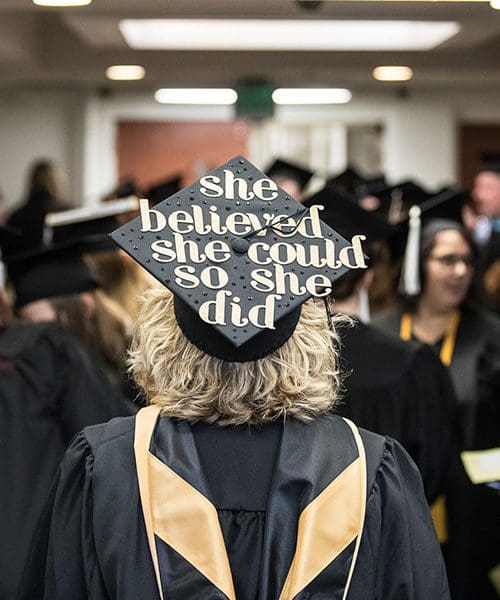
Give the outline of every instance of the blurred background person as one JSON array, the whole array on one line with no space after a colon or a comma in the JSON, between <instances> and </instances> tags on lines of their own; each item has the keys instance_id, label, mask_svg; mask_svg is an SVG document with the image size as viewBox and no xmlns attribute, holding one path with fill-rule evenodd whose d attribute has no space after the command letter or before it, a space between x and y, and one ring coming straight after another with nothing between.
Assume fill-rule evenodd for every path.
<instances>
[{"instance_id":1,"label":"blurred background person","mask_svg":"<svg viewBox=\"0 0 500 600\"><path fill-rule=\"evenodd\" d=\"M24 253L11 258L9 262L9 272L15 294L15 309L20 318L33 322L56 322L70 330L77 339L86 347L96 366L106 373L111 383L121 390L126 376L125 362L132 320L120 305L106 295L100 288L97 280L83 259L80 247L74 245L54 246Z\"/></svg>"},{"instance_id":2,"label":"blurred background person","mask_svg":"<svg viewBox=\"0 0 500 600\"><path fill-rule=\"evenodd\" d=\"M500 314L500 286L499 282L500 256L500 155L486 155L481 171L475 177L472 192L473 205L477 215L473 223L473 235L479 247L479 255L477 265L477 277L485 294L484 299L491 309Z\"/></svg>"},{"instance_id":3,"label":"blurred background person","mask_svg":"<svg viewBox=\"0 0 500 600\"><path fill-rule=\"evenodd\" d=\"M6 254L27 250L41 245L43 238L44 220L48 212L67 209L69 206L65 198L62 176L57 167L52 161L42 160L33 164L28 180L28 189L24 203L9 216L7 224L20 232L21 236L15 245L6 249Z\"/></svg>"},{"instance_id":4,"label":"blurred background person","mask_svg":"<svg viewBox=\"0 0 500 600\"><path fill-rule=\"evenodd\" d=\"M115 200L108 200L94 207L77 209L48 214L45 221L46 237L57 245L78 243L83 258L90 268L105 295L119 305L130 319L135 320L141 295L149 288L158 284L154 278L138 266L136 262L117 247L108 235L120 225L138 215L139 202L137 196L133 195ZM164 189L160 192L164 200L163 194L168 190ZM152 195L158 203L158 196Z\"/></svg>"},{"instance_id":5,"label":"blurred background person","mask_svg":"<svg viewBox=\"0 0 500 600\"><path fill-rule=\"evenodd\" d=\"M280 187L294 199L299 202L304 201L304 193L314 174L311 170L303 167L290 161L278 158L270 165L266 168L266 174Z\"/></svg>"},{"instance_id":6,"label":"blurred background person","mask_svg":"<svg viewBox=\"0 0 500 600\"><path fill-rule=\"evenodd\" d=\"M417 254L419 268L420 290L417 294L403 297L402 308L378 319L376 323L382 330L405 340L413 339L428 344L448 367L458 401L460 432L460 446L462 450L494 448L500 446L500 322L495 316L475 307L470 297L475 255L473 244L467 232L458 222L446 220L430 220L423 227ZM474 487L457 484L455 504L460 503L457 514L450 516L452 532L460 543L451 550L465 553L462 562L451 575L455 597L495 598L496 594L488 574L500 561L499 515L500 509L496 492L483 485Z\"/></svg>"},{"instance_id":7,"label":"blurred background person","mask_svg":"<svg viewBox=\"0 0 500 600\"><path fill-rule=\"evenodd\" d=\"M0 294L0 309L2 323L0 333L0 475L2 482L0 489L0 598L7 600L13 599L20 581L23 565L29 553L36 523L48 494L52 480L67 446L76 433L86 426L106 421L113 417L133 414L134 410L113 387L85 350L66 329L54 323L31 323L11 320L12 311L4 294Z\"/></svg>"},{"instance_id":8,"label":"blurred background person","mask_svg":"<svg viewBox=\"0 0 500 600\"><path fill-rule=\"evenodd\" d=\"M393 227L365 210L339 192L327 187L308 199L308 204L318 204L327 207L321 213L321 219L349 240L357 233L365 236L363 247L369 261L368 270L352 270L333 284L331 298L333 311L354 317L353 325L339 328L343 369L347 375L344 381L344 392L337 411L369 430L396 438L409 453L419 468L429 505L444 493L450 464L458 459L458 454L455 394L446 370L431 350L424 345L416 343L407 344L383 333L370 323L370 305L369 292L379 260L385 258L384 248L387 240L394 231ZM440 538L445 539L445 524L442 516L436 513L435 520Z\"/></svg>"}]
</instances>

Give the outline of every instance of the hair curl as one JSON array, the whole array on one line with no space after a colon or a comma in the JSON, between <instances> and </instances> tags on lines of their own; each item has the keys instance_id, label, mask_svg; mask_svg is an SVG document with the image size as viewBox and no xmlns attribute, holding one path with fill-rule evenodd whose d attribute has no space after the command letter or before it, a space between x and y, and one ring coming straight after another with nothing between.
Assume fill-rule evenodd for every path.
<instances>
[{"instance_id":1,"label":"hair curl","mask_svg":"<svg viewBox=\"0 0 500 600\"><path fill-rule=\"evenodd\" d=\"M336 404L341 385L338 351L338 338L334 327L347 319L342 316L333 316L333 332L329 329L323 304L311 299L303 305L300 319L292 336L286 343L270 355L254 362L232 363L209 356L188 341L177 324L173 308L173 296L167 289L150 289L144 294L138 319L134 328L129 358L129 369L137 384L143 388L148 403L161 405L163 415L195 421L216 422L220 425L258 424L291 417L303 421L309 421L319 414L330 411Z\"/></svg>"}]
</instances>

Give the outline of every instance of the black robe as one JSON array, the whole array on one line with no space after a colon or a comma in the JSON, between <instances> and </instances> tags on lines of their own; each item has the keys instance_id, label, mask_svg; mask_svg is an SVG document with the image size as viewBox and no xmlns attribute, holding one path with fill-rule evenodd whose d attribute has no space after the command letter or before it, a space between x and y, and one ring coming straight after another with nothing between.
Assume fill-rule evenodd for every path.
<instances>
[{"instance_id":1,"label":"black robe","mask_svg":"<svg viewBox=\"0 0 500 600\"><path fill-rule=\"evenodd\" d=\"M340 334L342 343L341 354L344 371L347 375L344 382L345 392L337 412L351 419L359 426L383 435L394 437L403 445L418 467L422 476L427 499L431 503L443 492L447 473L451 463L457 459L456 424L456 402L453 389L446 369L432 351L424 345L414 343L408 344L383 333L372 326L358 322L355 326L341 329Z\"/></svg>"},{"instance_id":2,"label":"black robe","mask_svg":"<svg viewBox=\"0 0 500 600\"><path fill-rule=\"evenodd\" d=\"M8 225L19 233L20 237L13 237L7 241L2 248L2 252L4 257L37 248L42 244L45 218L49 212L65 210L73 207L65 203L59 202L46 190L38 190L31 193L25 202L10 215L7 221Z\"/></svg>"},{"instance_id":3,"label":"black robe","mask_svg":"<svg viewBox=\"0 0 500 600\"><path fill-rule=\"evenodd\" d=\"M421 478L413 462L397 442L362 430L359 442L366 452L366 480L356 492L346 495L344 508L332 516L336 525L366 493L366 513L361 537L350 538L332 560L329 545L322 545L322 534L333 524L322 518L301 538L301 520L313 505L318 516L351 488L330 486L347 485L344 477L359 458L352 431L340 417L326 415L306 424L292 420L260 427L219 428L208 424L190 425L183 420L159 419L148 452L150 464L172 479L182 494L163 493L158 482L148 490L161 496L153 501L155 519L163 523L163 530L155 529L154 547L157 554L164 598L170 600L208 600L234 598L238 600L318 599L341 599L354 552L360 538L359 551L348 598L359 600L439 600L449 598L443 563L423 491ZM156 600L160 598L142 510L134 452L135 419L129 417L84 430L68 450L35 539L18 598L22 600L85 600ZM280 595L294 556L300 556L298 537L309 550L306 558L316 566L313 576L302 580L291 595ZM221 568L221 561L212 560L217 553L227 557L235 594L222 592L225 587L207 575L210 565ZM199 502L212 508L211 528L197 527ZM335 494L322 501L331 489Z\"/></svg>"},{"instance_id":4,"label":"black robe","mask_svg":"<svg viewBox=\"0 0 500 600\"><path fill-rule=\"evenodd\" d=\"M12 600L17 586L37 520L49 493L51 484L69 442L85 426L105 421L115 416L132 414L134 408L114 392L104 374L96 370L86 353L68 333L55 325L14 324L0 335L0 600Z\"/></svg>"},{"instance_id":5,"label":"black robe","mask_svg":"<svg viewBox=\"0 0 500 600\"><path fill-rule=\"evenodd\" d=\"M500 446L500 320L493 315L480 311L463 310L457 333L455 345L449 372L457 397L461 435L460 443L462 450L486 449ZM447 552L453 598L480 598L486 600L499 598L489 581L488 573L500 562L500 501L496 491L484 485L473 486L469 481L464 481L458 473L449 483L449 495L452 502L450 514L451 545ZM395 311L376 320L375 324L388 334L399 336L401 317L401 311Z\"/></svg>"}]
</instances>

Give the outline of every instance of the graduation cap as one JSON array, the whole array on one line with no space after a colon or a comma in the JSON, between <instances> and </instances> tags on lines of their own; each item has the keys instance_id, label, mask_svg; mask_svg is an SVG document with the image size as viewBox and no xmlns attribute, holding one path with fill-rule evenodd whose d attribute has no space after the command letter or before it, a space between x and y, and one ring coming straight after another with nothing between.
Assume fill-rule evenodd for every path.
<instances>
[{"instance_id":1,"label":"graduation cap","mask_svg":"<svg viewBox=\"0 0 500 600\"><path fill-rule=\"evenodd\" d=\"M103 202L113 201L118 199L127 198L138 194L136 182L133 178L123 180L110 192L103 197Z\"/></svg>"},{"instance_id":2,"label":"graduation cap","mask_svg":"<svg viewBox=\"0 0 500 600\"><path fill-rule=\"evenodd\" d=\"M360 240L356 238L349 242L319 219L320 207L306 208L288 195L273 181L244 158L238 156L151 209L146 200L141 200L141 215L112 233L112 237L119 245L174 294L175 315L180 328L191 342L208 354L230 362L256 361L278 349L292 334L300 316L301 305L311 297L327 297L331 291L331 283L351 268L366 268Z\"/></svg>"},{"instance_id":3,"label":"graduation cap","mask_svg":"<svg viewBox=\"0 0 500 600\"><path fill-rule=\"evenodd\" d=\"M310 170L294 163L281 159L276 159L266 170L268 177L272 179L277 178L287 178L297 182L301 191L303 191L313 176L315 174Z\"/></svg>"},{"instance_id":4,"label":"graduation cap","mask_svg":"<svg viewBox=\"0 0 500 600\"><path fill-rule=\"evenodd\" d=\"M88 252L115 249L115 245L109 238L109 234L123 222L120 217L137 212L139 207L139 201L137 197L133 196L128 198L105 202L93 207L85 207L47 214L45 220L44 239L46 243L57 245L74 243L78 242Z\"/></svg>"},{"instance_id":5,"label":"graduation cap","mask_svg":"<svg viewBox=\"0 0 500 600\"><path fill-rule=\"evenodd\" d=\"M325 210L321 212L321 219L330 226L335 228L341 235L347 239L351 239L354 235L364 235L368 244L373 242L386 240L394 233L396 228L379 217L365 210L347 196L333 190L327 186L318 192L309 199L307 203L325 206Z\"/></svg>"},{"instance_id":6,"label":"graduation cap","mask_svg":"<svg viewBox=\"0 0 500 600\"><path fill-rule=\"evenodd\" d=\"M148 189L146 195L151 206L154 206L177 192L181 187L182 176L178 174L158 183Z\"/></svg>"},{"instance_id":7,"label":"graduation cap","mask_svg":"<svg viewBox=\"0 0 500 600\"><path fill-rule=\"evenodd\" d=\"M400 224L400 231L406 231L406 241L400 285L400 291L406 295L415 296L420 293L420 246L422 235L422 226L432 222L443 228L453 228L462 229L462 209L468 198L467 194L461 189L452 187L435 196L428 199L419 206L415 205L410 208L408 219Z\"/></svg>"},{"instance_id":8,"label":"graduation cap","mask_svg":"<svg viewBox=\"0 0 500 600\"><path fill-rule=\"evenodd\" d=\"M482 163L481 168L481 172L491 172L500 175L500 153L487 152L481 155L481 161Z\"/></svg>"},{"instance_id":9,"label":"graduation cap","mask_svg":"<svg viewBox=\"0 0 500 600\"><path fill-rule=\"evenodd\" d=\"M380 205L376 212L385 218L391 223L397 223L403 221L407 215L408 211L411 206L420 204L433 195L411 180L406 180L395 185L385 186L386 187L374 185L369 193L379 199Z\"/></svg>"},{"instance_id":10,"label":"graduation cap","mask_svg":"<svg viewBox=\"0 0 500 600\"><path fill-rule=\"evenodd\" d=\"M45 247L30 251L11 257L7 260L9 275L16 294L15 308L20 308L30 303L38 300L91 291L99 287L97 282L82 257L77 245L73 244L63 244L58 246Z\"/></svg>"},{"instance_id":11,"label":"graduation cap","mask_svg":"<svg viewBox=\"0 0 500 600\"><path fill-rule=\"evenodd\" d=\"M350 195L357 196L360 190L366 185L367 181L355 168L348 166L344 171L334 176L327 179L326 185L331 187L338 191L346 193Z\"/></svg>"}]
</instances>

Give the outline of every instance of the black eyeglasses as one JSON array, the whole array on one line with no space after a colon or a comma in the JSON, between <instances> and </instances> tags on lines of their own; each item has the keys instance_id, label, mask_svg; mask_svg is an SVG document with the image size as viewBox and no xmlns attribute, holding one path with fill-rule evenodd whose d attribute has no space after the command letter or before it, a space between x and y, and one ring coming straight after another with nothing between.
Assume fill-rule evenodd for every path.
<instances>
[{"instance_id":1,"label":"black eyeglasses","mask_svg":"<svg viewBox=\"0 0 500 600\"><path fill-rule=\"evenodd\" d=\"M429 259L434 260L438 262L445 267L450 268L454 268L457 264L462 263L470 270L474 267L474 261L472 256L464 256L449 254L450 255L436 256L430 256Z\"/></svg>"}]
</instances>

